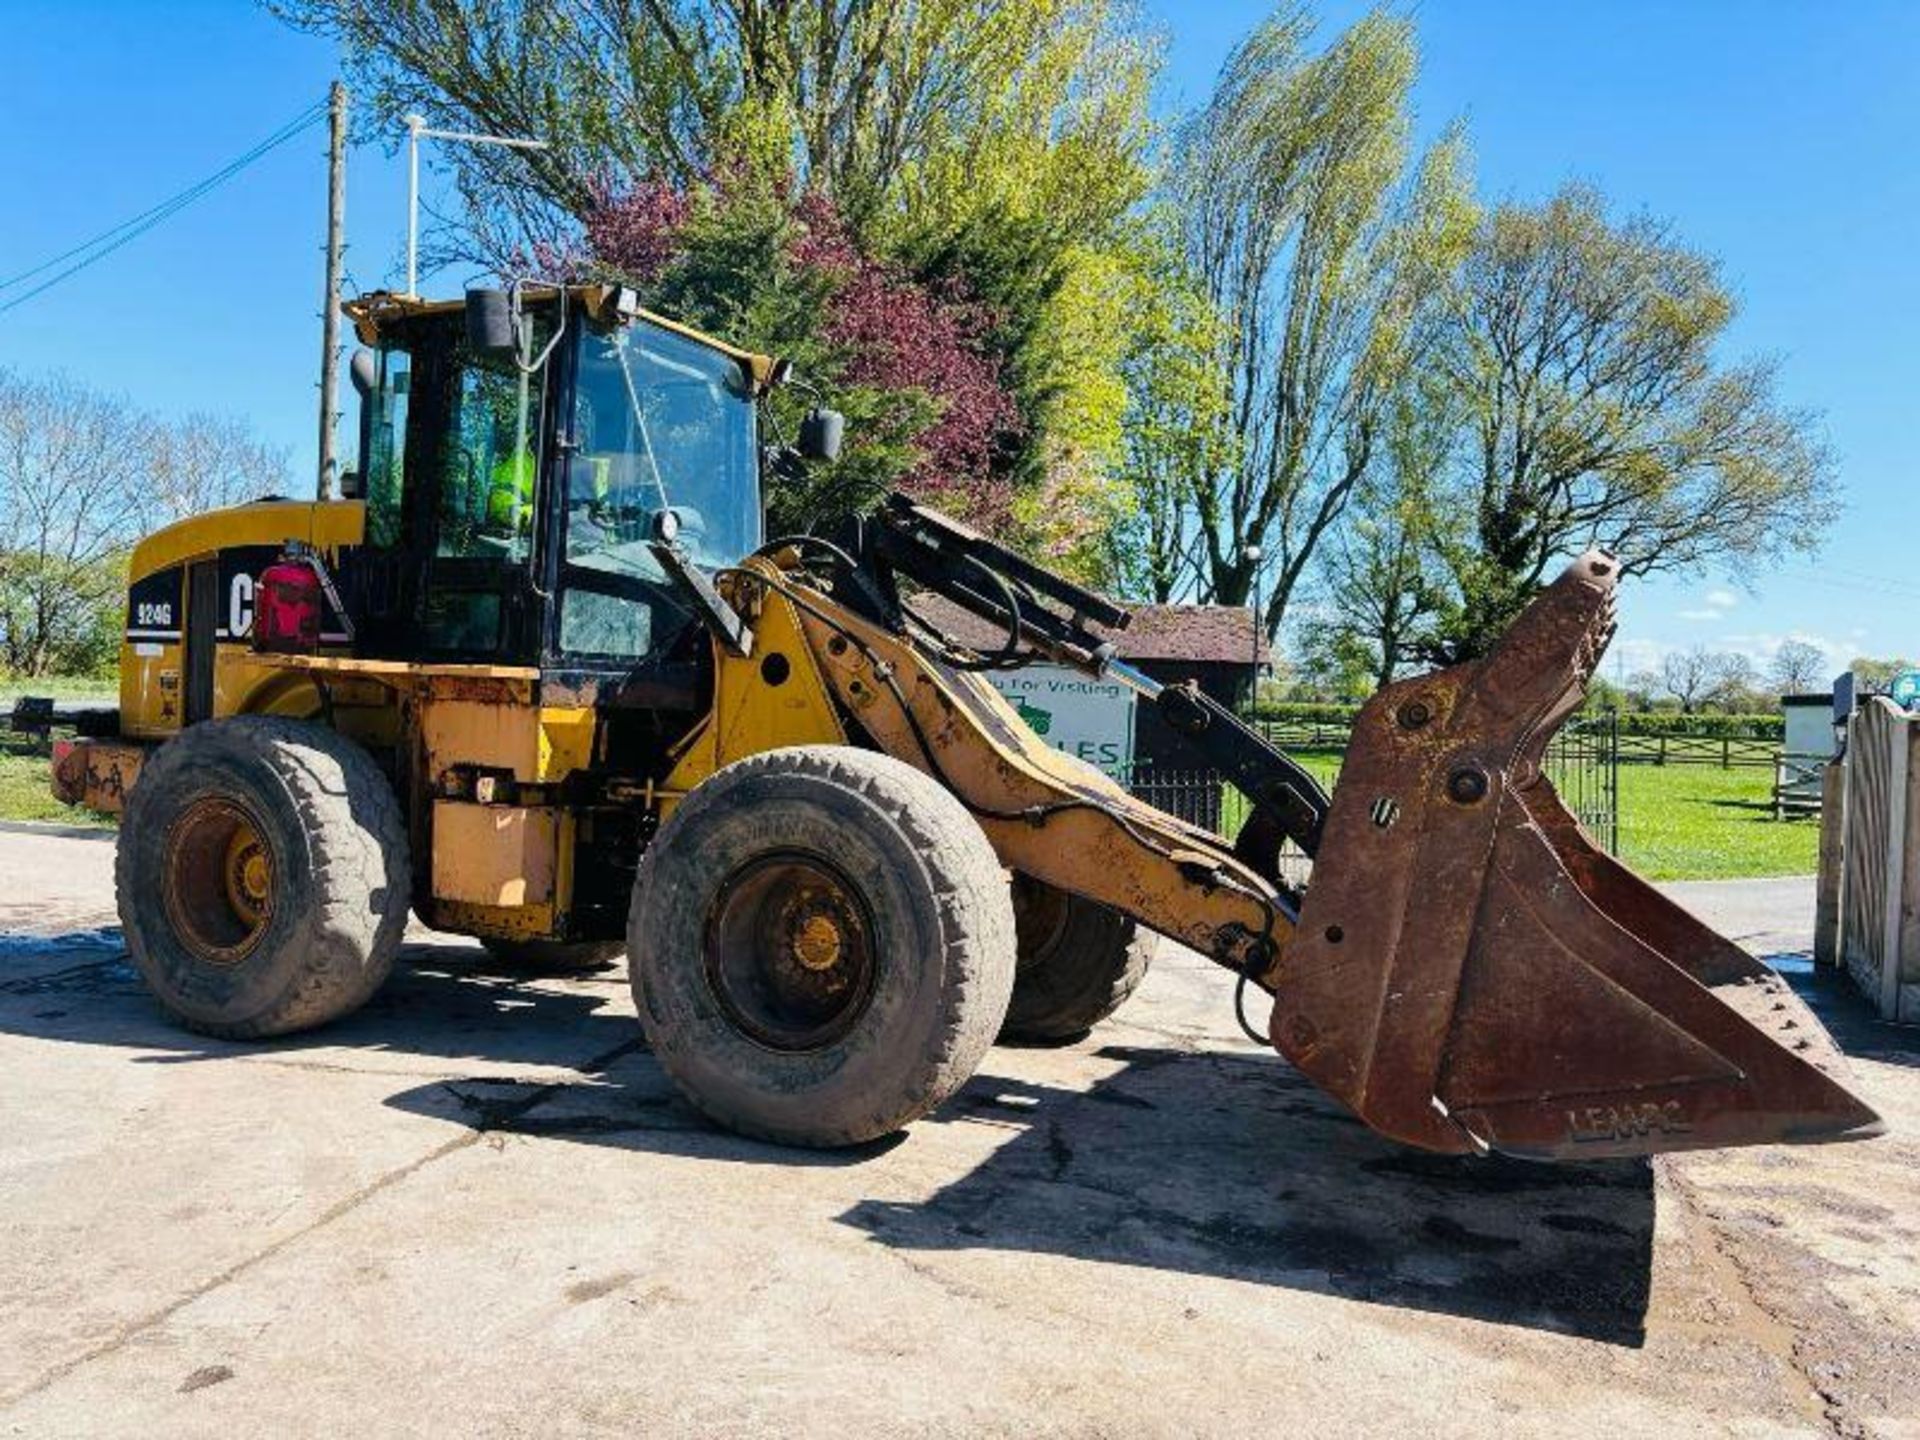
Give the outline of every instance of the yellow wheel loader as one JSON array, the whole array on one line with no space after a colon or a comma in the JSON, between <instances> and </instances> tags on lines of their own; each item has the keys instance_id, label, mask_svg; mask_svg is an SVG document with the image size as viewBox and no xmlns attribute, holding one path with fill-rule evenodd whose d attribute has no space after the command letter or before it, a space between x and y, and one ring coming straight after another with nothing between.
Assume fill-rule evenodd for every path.
<instances>
[{"instance_id":1,"label":"yellow wheel loader","mask_svg":"<svg viewBox=\"0 0 1920 1440\"><path fill-rule=\"evenodd\" d=\"M1139 982L1156 935L1193 948L1272 1001L1272 1045L1376 1130L1426 1150L1569 1158L1868 1136L1879 1129L1817 1021L1773 974L1592 846L1554 794L1540 760L1610 638L1615 564L1594 552L1569 565L1486 659L1387 687L1360 714L1335 795L1199 691L1154 685L1113 658L1125 611L901 496L864 520L801 536L763 534L764 472L837 453L840 417L815 409L793 447L766 443L763 400L786 368L644 312L630 290L595 286L484 292L444 304L376 294L346 307L359 332L360 458L342 502L261 501L186 520L145 539L132 559L119 710L83 721L56 749L57 793L122 815L117 881L127 949L164 1008L191 1029L254 1039L321 1024L361 1005L386 977L410 911L527 966L587 966L626 950L639 1020L657 1058L699 1110L737 1130L803 1146L857 1144L911 1123L962 1086L997 1036L1058 1039L1100 1022ZM1035 736L981 672L1037 657L1124 679L1248 799L1250 817L1232 841L1164 814ZM1002 646L968 650L925 620L931 593L998 625ZM1313 857L1304 888L1283 879L1282 852Z\"/></svg>"}]
</instances>

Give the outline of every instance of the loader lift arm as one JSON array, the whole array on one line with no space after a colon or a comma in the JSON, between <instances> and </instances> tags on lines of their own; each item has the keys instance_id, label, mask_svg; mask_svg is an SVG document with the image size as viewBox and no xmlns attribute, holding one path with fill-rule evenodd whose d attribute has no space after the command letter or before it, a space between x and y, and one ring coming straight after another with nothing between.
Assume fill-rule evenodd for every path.
<instances>
[{"instance_id":1,"label":"loader lift arm","mask_svg":"<svg viewBox=\"0 0 1920 1440\"><path fill-rule=\"evenodd\" d=\"M1847 1088L1844 1064L1813 1017L1776 976L1593 848L1561 805L1541 767L1547 740L1579 702L1611 632L1615 564L1596 552L1580 558L1533 603L1489 658L1386 688L1363 709L1332 804L1293 763L1222 711L1183 691L1148 689L1151 701L1187 714L1206 755L1255 801L1255 820L1236 844L1163 813L1034 735L978 672L980 658L914 633L896 584L899 571L1006 625L1010 643L1100 674L1117 665L1063 581L1050 580L1049 598L1077 609L1070 620L1043 606L985 542L945 522L930 537L908 510L882 515L880 538L836 547L823 567L806 544L779 545L722 576L721 588L751 624L769 606L787 609L852 736L931 775L972 812L1005 866L1106 905L1250 978L1275 997L1270 1037L1278 1050L1376 1130L1426 1149L1575 1159L1749 1143L1857 1138L1879 1132L1879 1118ZM1318 855L1305 899L1281 886L1272 863L1283 837Z\"/></svg>"}]
</instances>

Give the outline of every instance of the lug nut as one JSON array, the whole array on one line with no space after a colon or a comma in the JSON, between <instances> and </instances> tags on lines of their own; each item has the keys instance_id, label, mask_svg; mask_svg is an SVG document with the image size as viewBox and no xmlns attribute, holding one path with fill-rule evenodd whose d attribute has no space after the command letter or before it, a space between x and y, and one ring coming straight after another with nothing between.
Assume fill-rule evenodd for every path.
<instances>
[{"instance_id":1,"label":"lug nut","mask_svg":"<svg viewBox=\"0 0 1920 1440\"><path fill-rule=\"evenodd\" d=\"M1463 767L1450 774L1447 783L1447 793L1452 800L1463 805L1475 804L1485 797L1488 789L1488 779L1482 771L1469 767Z\"/></svg>"},{"instance_id":2,"label":"lug nut","mask_svg":"<svg viewBox=\"0 0 1920 1440\"><path fill-rule=\"evenodd\" d=\"M1397 711L1397 720L1401 727L1411 730L1423 727L1432 720L1432 711L1426 700L1414 699L1404 703Z\"/></svg>"}]
</instances>

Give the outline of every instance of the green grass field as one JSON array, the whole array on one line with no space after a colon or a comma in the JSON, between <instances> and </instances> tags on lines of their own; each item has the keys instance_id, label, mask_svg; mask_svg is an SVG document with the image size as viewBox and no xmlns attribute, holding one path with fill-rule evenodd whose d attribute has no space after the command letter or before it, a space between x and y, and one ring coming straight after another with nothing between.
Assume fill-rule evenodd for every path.
<instances>
[{"instance_id":1,"label":"green grass field","mask_svg":"<svg viewBox=\"0 0 1920 1440\"><path fill-rule=\"evenodd\" d=\"M84 809L67 807L58 802L49 791L50 765L44 747L22 735L0 730L0 820L50 822L69 825L111 825L114 821Z\"/></svg>"},{"instance_id":2,"label":"green grass field","mask_svg":"<svg viewBox=\"0 0 1920 1440\"><path fill-rule=\"evenodd\" d=\"M63 679L52 681L0 680L0 820L45 821L73 825L110 825L114 822L85 810L66 807L55 800L49 790L50 768L45 746L6 727L15 700L24 695L50 695L60 701L113 700L118 696L116 680L91 681Z\"/></svg>"},{"instance_id":3,"label":"green grass field","mask_svg":"<svg viewBox=\"0 0 1920 1440\"><path fill-rule=\"evenodd\" d=\"M1812 874L1816 871L1820 821L1812 816L1775 821L1772 808L1772 770L1755 766L1725 770L1709 766L1621 765L1619 772L1621 858L1647 878L1656 880L1763 877Z\"/></svg>"},{"instance_id":4,"label":"green grass field","mask_svg":"<svg viewBox=\"0 0 1920 1440\"><path fill-rule=\"evenodd\" d=\"M1813 874L1817 867L1819 824L1817 816L1775 821L1771 804L1772 770L1757 766L1723 770L1713 766L1624 764L1619 767L1620 857L1646 878L1654 880L1744 878ZM1331 788L1339 773L1339 751L1293 752L1311 773ZM1225 818L1230 829L1242 815L1238 797L1229 793Z\"/></svg>"}]
</instances>

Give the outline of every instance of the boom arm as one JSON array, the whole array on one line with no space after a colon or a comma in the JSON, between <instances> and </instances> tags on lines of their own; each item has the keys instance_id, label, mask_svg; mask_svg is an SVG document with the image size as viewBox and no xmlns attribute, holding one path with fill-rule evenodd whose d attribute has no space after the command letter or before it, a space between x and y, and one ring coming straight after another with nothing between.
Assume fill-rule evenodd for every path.
<instances>
[{"instance_id":1,"label":"boom arm","mask_svg":"<svg viewBox=\"0 0 1920 1440\"><path fill-rule=\"evenodd\" d=\"M815 657L837 700L881 749L933 775L974 813L1007 866L1071 892L1094 898L1234 969L1272 984L1295 911L1274 885L1246 865L1219 838L1136 799L1099 771L1043 743L981 675L950 670L909 638L790 590Z\"/></svg>"}]
</instances>

